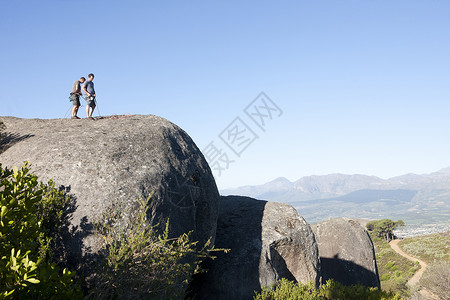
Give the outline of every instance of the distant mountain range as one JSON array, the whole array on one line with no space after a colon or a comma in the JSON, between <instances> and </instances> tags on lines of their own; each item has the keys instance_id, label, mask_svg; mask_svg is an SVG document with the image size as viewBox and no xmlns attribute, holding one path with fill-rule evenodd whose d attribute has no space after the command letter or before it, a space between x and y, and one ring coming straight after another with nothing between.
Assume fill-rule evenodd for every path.
<instances>
[{"instance_id":1,"label":"distant mountain range","mask_svg":"<svg viewBox=\"0 0 450 300\"><path fill-rule=\"evenodd\" d=\"M375 219L382 218L402 219L411 224L435 224L450 223L450 166L433 173L420 175L416 174L407 174L385 180L375 176L334 174L319 176L308 176L292 182L283 177L274 180L265 184L253 186L244 186L233 189L220 190L222 195L242 195L264 200L289 203L294 206L305 219L312 223L335 217L346 217Z\"/></svg>"}]
</instances>

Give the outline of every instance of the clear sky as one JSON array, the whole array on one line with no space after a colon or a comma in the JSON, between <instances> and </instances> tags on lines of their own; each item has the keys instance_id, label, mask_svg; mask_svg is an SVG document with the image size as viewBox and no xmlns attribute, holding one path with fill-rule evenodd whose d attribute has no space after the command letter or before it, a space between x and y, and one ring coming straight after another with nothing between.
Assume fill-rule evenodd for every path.
<instances>
[{"instance_id":1,"label":"clear sky","mask_svg":"<svg viewBox=\"0 0 450 300\"><path fill-rule=\"evenodd\" d=\"M186 130L201 150L212 143L233 161L220 175L215 171L219 188L263 183L281 176L294 180L306 175L336 173L376 175L385 178L411 172L427 173L450 166L450 100L450 0L410 0L246 1L122 1L22 0L18 1L1 1L0 18L0 114L25 118L63 118L71 105L67 98L73 82L91 72L97 75L94 80L101 114L155 114L168 119ZM243 111L260 93L264 92L279 108L265 124L264 131ZM238 128L234 121L238 117L257 138L237 156L226 144L228 129ZM84 106L79 115L84 116Z\"/></svg>"}]
</instances>

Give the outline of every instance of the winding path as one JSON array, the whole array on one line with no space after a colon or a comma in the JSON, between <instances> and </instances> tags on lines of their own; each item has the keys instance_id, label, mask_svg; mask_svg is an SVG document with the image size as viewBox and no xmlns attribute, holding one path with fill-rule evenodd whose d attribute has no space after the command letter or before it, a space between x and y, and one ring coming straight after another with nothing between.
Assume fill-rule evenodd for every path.
<instances>
[{"instance_id":1,"label":"winding path","mask_svg":"<svg viewBox=\"0 0 450 300\"><path fill-rule=\"evenodd\" d=\"M412 287L418 284L424 272L428 265L423 261L410 255L406 253L402 250L400 248L398 245L400 241L401 240L392 240L389 244L392 249L399 254L404 257L411 261L415 262L418 261L421 267L408 282L407 281L408 286ZM421 296L425 299L439 299L438 297L428 290L424 288L422 288L419 292Z\"/></svg>"}]
</instances>

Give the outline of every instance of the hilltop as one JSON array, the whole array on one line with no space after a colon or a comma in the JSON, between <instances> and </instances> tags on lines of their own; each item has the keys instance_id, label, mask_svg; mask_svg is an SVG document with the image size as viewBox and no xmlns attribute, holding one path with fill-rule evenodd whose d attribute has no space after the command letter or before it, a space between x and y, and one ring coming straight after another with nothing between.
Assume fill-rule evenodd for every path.
<instances>
[{"instance_id":1,"label":"hilltop","mask_svg":"<svg viewBox=\"0 0 450 300\"><path fill-rule=\"evenodd\" d=\"M135 115L91 120L52 119L48 120L1 117L6 127L0 143L0 161L3 167L20 166L25 160L31 163L31 171L43 181L52 179L61 192L66 193L71 206L67 213L64 233L60 238L61 265L84 275L83 285L101 289L102 279L97 267L105 262L105 251L112 248L105 244L114 241L101 235L106 225L117 230L120 241L127 241L138 219L138 228L161 227L166 223L166 239L185 238L189 235L199 248L213 245L230 253L217 253L217 259L206 261L204 266L209 272L207 277L197 279L189 291L199 299L249 299L257 292L283 278L306 284L312 282L317 285L325 272L332 278L344 284L360 283L367 287L380 286L374 264L373 247L363 227L352 221L343 221L338 229L334 225L331 240L327 223L320 226L320 244L316 239L310 226L292 205L244 197L220 197L210 168L201 152L187 133L174 124L160 117ZM183 294L191 271L178 287ZM149 272L138 272L134 268L132 281ZM145 265L139 256L133 256L133 263ZM366 280L360 282L361 276L355 276L354 270L366 276ZM129 292L140 291L131 285L125 285ZM321 269L321 263L328 262L330 267ZM333 271L333 265L339 268L339 277ZM219 298L216 289L221 288Z\"/></svg>"}]
</instances>

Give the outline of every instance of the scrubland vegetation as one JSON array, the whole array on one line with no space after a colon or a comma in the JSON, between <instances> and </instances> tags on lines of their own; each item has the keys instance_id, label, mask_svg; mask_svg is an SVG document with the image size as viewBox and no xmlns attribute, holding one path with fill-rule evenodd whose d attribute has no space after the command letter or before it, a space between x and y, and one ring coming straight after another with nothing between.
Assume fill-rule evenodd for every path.
<instances>
[{"instance_id":1,"label":"scrubland vegetation","mask_svg":"<svg viewBox=\"0 0 450 300\"><path fill-rule=\"evenodd\" d=\"M403 251L410 255L426 262L428 266L420 281L420 285L433 293L443 299L450 299L448 292L450 289L450 232L407 238L402 240L399 244ZM406 283L415 273L420 267L418 262L415 263L401 256L394 251L387 242L386 237L390 237L389 229L391 232L395 227L395 223L403 225L402 221L399 223L388 220L371 221L367 225L373 241L375 248L377 263L382 289L400 292L404 297L408 297L410 292Z\"/></svg>"},{"instance_id":2,"label":"scrubland vegetation","mask_svg":"<svg viewBox=\"0 0 450 300\"><path fill-rule=\"evenodd\" d=\"M420 281L420 285L431 291L442 299L450 299L450 232L444 232L446 233L441 233L404 239L406 240L401 241L400 246L404 251L426 262L428 266Z\"/></svg>"},{"instance_id":3,"label":"scrubland vegetation","mask_svg":"<svg viewBox=\"0 0 450 300\"><path fill-rule=\"evenodd\" d=\"M450 231L448 232L428 235L409 238L402 240L399 244L404 251L430 264L436 261L444 261L450 264Z\"/></svg>"},{"instance_id":4,"label":"scrubland vegetation","mask_svg":"<svg viewBox=\"0 0 450 300\"><path fill-rule=\"evenodd\" d=\"M374 244L379 275L382 290L393 291L400 293L402 296L407 297L409 293L407 282L415 273L420 267L418 264L411 261L395 252L386 241L382 238L372 235L371 237Z\"/></svg>"}]
</instances>

